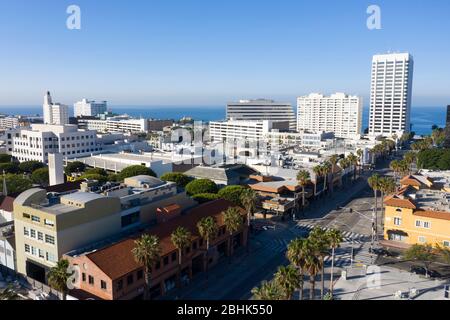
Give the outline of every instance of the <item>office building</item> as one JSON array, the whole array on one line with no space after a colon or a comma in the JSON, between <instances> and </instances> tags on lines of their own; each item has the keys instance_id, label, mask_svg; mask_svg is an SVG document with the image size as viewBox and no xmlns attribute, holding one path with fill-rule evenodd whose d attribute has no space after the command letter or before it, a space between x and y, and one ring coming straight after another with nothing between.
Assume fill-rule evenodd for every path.
<instances>
[{"instance_id":1,"label":"office building","mask_svg":"<svg viewBox=\"0 0 450 320\"><path fill-rule=\"evenodd\" d=\"M256 100L241 100L237 102L231 102L227 104L226 115L227 120L236 120L255 121L267 120L275 122L276 121L280 121L289 122L289 130L296 131L296 118L291 103L280 103L272 100L260 99Z\"/></svg>"},{"instance_id":2,"label":"office building","mask_svg":"<svg viewBox=\"0 0 450 320\"><path fill-rule=\"evenodd\" d=\"M30 128L20 128L8 130L5 134L6 140L7 152L21 162L34 160L39 161L44 163L48 163L48 157L50 153L61 153L63 157L70 159L90 155L92 152L101 151L102 148L97 141L96 132L88 130L79 130L75 125L60 125L32 124Z\"/></svg>"},{"instance_id":3,"label":"office building","mask_svg":"<svg viewBox=\"0 0 450 320\"><path fill-rule=\"evenodd\" d=\"M412 91L414 62L412 56L408 53L397 53L393 54L374 55L372 62L371 90L370 105L369 134L376 135L390 136L394 134L400 135L404 132L410 132L410 122Z\"/></svg>"},{"instance_id":4,"label":"office building","mask_svg":"<svg viewBox=\"0 0 450 320\"><path fill-rule=\"evenodd\" d=\"M19 126L19 118L10 116L0 116L0 130L4 130L11 129L15 128Z\"/></svg>"},{"instance_id":5,"label":"office building","mask_svg":"<svg viewBox=\"0 0 450 320\"><path fill-rule=\"evenodd\" d=\"M60 103L53 103L52 98L49 91L44 97L43 111L44 119L44 124L57 125L64 125L69 123L69 111L68 106Z\"/></svg>"},{"instance_id":6,"label":"office building","mask_svg":"<svg viewBox=\"0 0 450 320\"><path fill-rule=\"evenodd\" d=\"M74 106L74 116L76 117L89 116L93 116L95 117L106 112L107 112L107 102L105 101L98 102L94 101L90 101L86 99L82 99L82 100L75 103Z\"/></svg>"},{"instance_id":7,"label":"office building","mask_svg":"<svg viewBox=\"0 0 450 320\"><path fill-rule=\"evenodd\" d=\"M303 130L333 132L337 138L351 138L361 134L362 126L362 115L363 111L362 98L355 96L350 96L343 93L337 93L330 96L325 96L321 94L313 93L307 96L298 97L297 102L297 131Z\"/></svg>"},{"instance_id":8,"label":"office building","mask_svg":"<svg viewBox=\"0 0 450 320\"><path fill-rule=\"evenodd\" d=\"M98 118L94 117L79 117L77 120L79 128L90 130L95 130L99 132L120 133L143 133L148 132L149 123L147 119L134 119L125 115L123 116L114 116L103 119Z\"/></svg>"},{"instance_id":9,"label":"office building","mask_svg":"<svg viewBox=\"0 0 450 320\"><path fill-rule=\"evenodd\" d=\"M214 142L219 142L237 140L262 141L269 132L274 129L283 129L287 127L289 123L287 121L283 122L264 120L250 120L246 121L240 120L230 120L228 121L214 121L209 123L210 139Z\"/></svg>"}]
</instances>

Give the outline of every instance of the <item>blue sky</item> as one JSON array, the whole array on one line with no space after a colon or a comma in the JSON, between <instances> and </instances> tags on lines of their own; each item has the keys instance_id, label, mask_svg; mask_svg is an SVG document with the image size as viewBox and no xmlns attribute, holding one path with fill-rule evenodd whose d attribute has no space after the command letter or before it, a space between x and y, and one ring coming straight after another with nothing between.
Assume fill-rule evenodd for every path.
<instances>
[{"instance_id":1,"label":"blue sky","mask_svg":"<svg viewBox=\"0 0 450 320\"><path fill-rule=\"evenodd\" d=\"M369 1L359 0L270 0L94 0L0 0L0 105L41 105L44 91L51 90L56 100L69 104L83 97L108 100L111 105L222 105L232 99L265 97L294 102L296 96L316 92L328 93L342 91L366 97L365 104L370 90L370 64L372 55L389 51L410 51L415 59L414 90L414 106L436 106L450 104L450 1L446 0L373 0ZM66 8L71 4L79 5L82 13L82 30L67 30L66 25ZM366 26L366 9L371 3L381 6L382 30L368 30Z\"/></svg>"}]
</instances>

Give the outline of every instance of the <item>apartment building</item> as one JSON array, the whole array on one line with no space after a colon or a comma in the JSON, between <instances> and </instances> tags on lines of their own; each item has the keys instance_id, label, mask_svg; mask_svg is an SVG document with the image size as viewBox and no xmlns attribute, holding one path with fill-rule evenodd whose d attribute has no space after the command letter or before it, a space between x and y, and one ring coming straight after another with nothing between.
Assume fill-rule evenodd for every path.
<instances>
[{"instance_id":1,"label":"apartment building","mask_svg":"<svg viewBox=\"0 0 450 320\"><path fill-rule=\"evenodd\" d=\"M162 208L158 212L163 215L171 215L168 220L145 231L145 233L157 236L160 240L161 248L161 259L152 268L152 278L150 291L152 299L162 296L176 288L177 280L179 273L178 263L179 259L177 250L171 240L171 234L179 226L187 228L192 234L192 244L183 251L180 279L186 286L195 275L205 270L207 264L211 267L219 261L220 257L233 254L236 249L242 246L246 246L247 237L246 216L245 211L241 208L243 223L242 228L232 236L232 245L228 246L230 237L225 228L222 213L234 204L224 200L217 200L196 207L180 215L180 209L172 206ZM75 295L97 297L97 299L112 300L128 300L142 297L146 288L142 264L137 263L132 253L136 241L142 234L135 234L134 236L111 243L81 249L65 254L71 265L80 267L81 278L71 295ZM198 221L207 216L212 216L216 219L219 229L217 236L210 242L210 250L206 254L206 241L200 237L196 225Z\"/></svg>"},{"instance_id":2,"label":"apartment building","mask_svg":"<svg viewBox=\"0 0 450 320\"><path fill-rule=\"evenodd\" d=\"M401 189L395 194L384 199L385 209L384 234L384 239L388 241L390 245L405 248L413 244L429 244L434 245L438 244L450 248L450 192L449 177L439 178L435 177L433 178L420 174L405 176L401 181Z\"/></svg>"},{"instance_id":3,"label":"apartment building","mask_svg":"<svg viewBox=\"0 0 450 320\"><path fill-rule=\"evenodd\" d=\"M318 149L325 148L333 144L335 136L333 132L316 132L304 130L298 132L290 132L270 131L266 136L268 141L272 147L279 146L296 146L305 148Z\"/></svg>"},{"instance_id":4,"label":"apartment building","mask_svg":"<svg viewBox=\"0 0 450 320\"><path fill-rule=\"evenodd\" d=\"M285 129L289 122L275 122L267 120L252 121L232 120L227 121L214 121L209 123L209 131L211 142L219 142L237 140L262 141L270 131L276 129L280 130Z\"/></svg>"},{"instance_id":5,"label":"apartment building","mask_svg":"<svg viewBox=\"0 0 450 320\"><path fill-rule=\"evenodd\" d=\"M77 158L89 155L93 152L101 151L102 148L96 137L96 132L91 130L78 130L77 126L71 125L60 125L32 124L30 128L19 128L6 131L6 142L7 152L21 162L34 160L39 161L44 163L48 163L48 155L51 153L61 153L65 159Z\"/></svg>"},{"instance_id":6,"label":"apartment building","mask_svg":"<svg viewBox=\"0 0 450 320\"><path fill-rule=\"evenodd\" d=\"M257 99L255 100L241 100L237 102L231 102L227 104L226 115L227 120L259 121L263 120L288 122L288 128L292 131L296 131L296 118L291 104L287 103L275 102L274 100L262 99Z\"/></svg>"},{"instance_id":7,"label":"apartment building","mask_svg":"<svg viewBox=\"0 0 450 320\"><path fill-rule=\"evenodd\" d=\"M120 133L135 133L148 132L149 123L147 119L133 119L126 116L116 116L103 119L92 117L81 117L77 119L78 124L79 128L90 130L95 130L99 132Z\"/></svg>"},{"instance_id":8,"label":"apartment building","mask_svg":"<svg viewBox=\"0 0 450 320\"><path fill-rule=\"evenodd\" d=\"M408 53L397 53L391 54L374 55L372 62L371 91L370 105L369 134L374 135L379 135L390 136L394 134L399 134L410 131L410 122L412 91L414 62L412 56Z\"/></svg>"},{"instance_id":9,"label":"apartment building","mask_svg":"<svg viewBox=\"0 0 450 320\"><path fill-rule=\"evenodd\" d=\"M82 99L82 100L75 103L74 106L74 116L76 117L91 116L95 117L106 112L107 112L107 102L105 101L98 102L96 101L91 101L87 99Z\"/></svg>"},{"instance_id":10,"label":"apartment building","mask_svg":"<svg viewBox=\"0 0 450 320\"><path fill-rule=\"evenodd\" d=\"M123 184L99 186L90 182L83 183L78 191L59 194L36 188L28 190L18 196L14 202L14 222L16 242L17 268L18 272L43 282L46 277L46 273L61 257L65 253L119 235L134 233L137 229L157 223L156 208L172 205L178 205L181 210L194 206L195 202L182 191L178 191L175 183L162 181L153 177L143 176L127 178Z\"/></svg>"},{"instance_id":11,"label":"apartment building","mask_svg":"<svg viewBox=\"0 0 450 320\"><path fill-rule=\"evenodd\" d=\"M0 116L0 130L14 129L15 128L19 126L19 118L10 116Z\"/></svg>"},{"instance_id":12,"label":"apartment building","mask_svg":"<svg viewBox=\"0 0 450 320\"><path fill-rule=\"evenodd\" d=\"M303 130L333 132L337 138L353 138L362 133L362 115L363 111L362 98L357 96L351 96L344 93L336 93L329 96L324 96L323 94L313 93L307 96L298 97L297 102L297 131Z\"/></svg>"},{"instance_id":13,"label":"apartment building","mask_svg":"<svg viewBox=\"0 0 450 320\"><path fill-rule=\"evenodd\" d=\"M68 106L60 103L53 103L52 98L50 92L47 92L44 98L43 110L44 120L44 124L57 125L62 125L69 124L69 111Z\"/></svg>"}]
</instances>

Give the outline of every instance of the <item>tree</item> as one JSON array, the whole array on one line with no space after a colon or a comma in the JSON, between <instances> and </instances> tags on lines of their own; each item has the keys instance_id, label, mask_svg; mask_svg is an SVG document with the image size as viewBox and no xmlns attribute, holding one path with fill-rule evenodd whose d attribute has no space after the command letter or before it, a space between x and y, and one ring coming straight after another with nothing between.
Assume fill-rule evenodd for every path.
<instances>
[{"instance_id":1,"label":"tree","mask_svg":"<svg viewBox=\"0 0 450 320\"><path fill-rule=\"evenodd\" d=\"M353 167L353 180L356 180L356 176L358 165L358 158L355 154L351 153L350 153L347 158L349 162Z\"/></svg>"},{"instance_id":2,"label":"tree","mask_svg":"<svg viewBox=\"0 0 450 320\"><path fill-rule=\"evenodd\" d=\"M136 176L142 175L156 177L156 176L155 172L151 169L145 166L141 165L135 165L124 168L118 175L119 180L123 181L124 179Z\"/></svg>"},{"instance_id":3,"label":"tree","mask_svg":"<svg viewBox=\"0 0 450 320\"><path fill-rule=\"evenodd\" d=\"M192 179L188 176L182 173L176 172L168 172L170 173L166 173L161 176L161 180L166 181L174 182L175 183L180 187L186 187L186 186Z\"/></svg>"},{"instance_id":4,"label":"tree","mask_svg":"<svg viewBox=\"0 0 450 320\"><path fill-rule=\"evenodd\" d=\"M393 194L396 190L396 185L395 180L389 177L381 177L379 181L379 189L381 192L381 220L384 224L384 200L385 196Z\"/></svg>"},{"instance_id":5,"label":"tree","mask_svg":"<svg viewBox=\"0 0 450 320\"><path fill-rule=\"evenodd\" d=\"M310 241L314 249L314 254L319 258L320 262L321 284L321 300L324 296L324 289L325 291L324 285L325 281L324 280L324 261L325 257L329 255L329 250L331 246L329 240L328 235L324 229L319 228L315 227L311 232L307 240Z\"/></svg>"},{"instance_id":6,"label":"tree","mask_svg":"<svg viewBox=\"0 0 450 320\"><path fill-rule=\"evenodd\" d=\"M0 163L0 173L4 173L15 174L19 173L19 165L16 163L11 162L7 163Z\"/></svg>"},{"instance_id":7,"label":"tree","mask_svg":"<svg viewBox=\"0 0 450 320\"><path fill-rule=\"evenodd\" d=\"M8 163L12 161L12 156L7 154L0 154L0 163Z\"/></svg>"},{"instance_id":8,"label":"tree","mask_svg":"<svg viewBox=\"0 0 450 320\"><path fill-rule=\"evenodd\" d=\"M361 169L363 165L363 157L364 153L362 149L358 149L356 153L356 154L358 158L360 169L360 175L361 173Z\"/></svg>"},{"instance_id":9,"label":"tree","mask_svg":"<svg viewBox=\"0 0 450 320\"><path fill-rule=\"evenodd\" d=\"M231 185L223 188L218 191L219 198L221 198L229 201L238 206L242 206L242 202L241 201L243 192L247 189L246 188L242 186L238 185Z\"/></svg>"},{"instance_id":10,"label":"tree","mask_svg":"<svg viewBox=\"0 0 450 320\"><path fill-rule=\"evenodd\" d=\"M46 167L45 164L39 161L27 161L19 164L19 170L22 172L30 174L37 170L38 169Z\"/></svg>"},{"instance_id":11,"label":"tree","mask_svg":"<svg viewBox=\"0 0 450 320\"><path fill-rule=\"evenodd\" d=\"M310 175L309 171L305 170L300 170L297 175L297 180L298 184L302 187L302 206L304 209L305 205L305 189L306 185L308 185L310 181Z\"/></svg>"},{"instance_id":12,"label":"tree","mask_svg":"<svg viewBox=\"0 0 450 320\"><path fill-rule=\"evenodd\" d=\"M274 279L275 283L279 286L284 294L284 298L287 300L291 300L293 295L295 291L299 286L300 282L300 277L299 270L290 264L289 266L280 266L278 270L275 275Z\"/></svg>"},{"instance_id":13,"label":"tree","mask_svg":"<svg viewBox=\"0 0 450 320\"><path fill-rule=\"evenodd\" d=\"M339 161L339 165L345 174L346 169L350 167L350 164L347 158L344 158ZM344 175L345 179L346 181L347 179L347 174Z\"/></svg>"},{"instance_id":14,"label":"tree","mask_svg":"<svg viewBox=\"0 0 450 320\"><path fill-rule=\"evenodd\" d=\"M102 168L90 168L85 171L84 174L95 174L103 176L108 176L108 174L106 170Z\"/></svg>"},{"instance_id":15,"label":"tree","mask_svg":"<svg viewBox=\"0 0 450 320\"><path fill-rule=\"evenodd\" d=\"M45 167L34 170L33 173L31 175L31 179L33 183L38 184L44 187L48 186L49 182L49 169Z\"/></svg>"},{"instance_id":16,"label":"tree","mask_svg":"<svg viewBox=\"0 0 450 320\"><path fill-rule=\"evenodd\" d=\"M339 230L333 229L331 229L327 231L327 235L331 249L332 253L331 268L330 291L331 297L333 297L334 285L334 270L335 254L335 250L340 247L341 242L342 244L343 238L342 234Z\"/></svg>"},{"instance_id":17,"label":"tree","mask_svg":"<svg viewBox=\"0 0 450 320\"><path fill-rule=\"evenodd\" d=\"M320 177L322 177L322 167L319 165L317 165L313 167L313 171L315 175L314 195L318 194L317 193L317 185Z\"/></svg>"},{"instance_id":18,"label":"tree","mask_svg":"<svg viewBox=\"0 0 450 320\"><path fill-rule=\"evenodd\" d=\"M192 196L197 194L210 193L216 193L218 192L218 188L216 184L211 180L207 179L199 179L191 182L187 184L185 189L188 195Z\"/></svg>"},{"instance_id":19,"label":"tree","mask_svg":"<svg viewBox=\"0 0 450 320\"><path fill-rule=\"evenodd\" d=\"M145 275L145 279L147 288L145 296L146 300L151 298L150 292L151 288L151 277L152 267L160 260L161 250L160 242L159 238L153 235L143 234L140 239L135 240L135 247L131 250L136 262L144 266Z\"/></svg>"},{"instance_id":20,"label":"tree","mask_svg":"<svg viewBox=\"0 0 450 320\"><path fill-rule=\"evenodd\" d=\"M424 266L425 270L425 276L428 277L428 272L430 264L436 259L435 255L433 251L433 247L431 245L427 244L425 245L415 244L405 251L405 258L409 260L413 260L415 261L422 262Z\"/></svg>"},{"instance_id":21,"label":"tree","mask_svg":"<svg viewBox=\"0 0 450 320\"><path fill-rule=\"evenodd\" d=\"M192 195L193 200L194 200L201 204L206 203L211 201L216 200L220 198L218 194L212 193L200 193L202 194L197 194L193 196Z\"/></svg>"},{"instance_id":22,"label":"tree","mask_svg":"<svg viewBox=\"0 0 450 320\"><path fill-rule=\"evenodd\" d=\"M322 266L320 259L316 254L317 248L313 241L307 239L306 245L305 266L305 270L309 273L310 279L310 300L314 300L315 296L315 280L317 275L320 271Z\"/></svg>"},{"instance_id":23,"label":"tree","mask_svg":"<svg viewBox=\"0 0 450 320\"><path fill-rule=\"evenodd\" d=\"M436 245L435 251L439 257L440 257L448 264L450 264L450 249L447 247L442 246L438 244L439 245Z\"/></svg>"},{"instance_id":24,"label":"tree","mask_svg":"<svg viewBox=\"0 0 450 320\"><path fill-rule=\"evenodd\" d=\"M266 282L268 281L263 281L260 287L256 287L251 290L253 291L251 291L253 295L255 300L264 300L269 301L278 300L282 300L284 295L279 285L274 281Z\"/></svg>"},{"instance_id":25,"label":"tree","mask_svg":"<svg viewBox=\"0 0 450 320\"><path fill-rule=\"evenodd\" d=\"M303 292L304 278L304 274L306 270L306 255L309 254L307 246L307 240L305 239L298 238L293 240L289 243L287 249L286 256L292 265L296 267L299 271L299 299L303 301Z\"/></svg>"},{"instance_id":26,"label":"tree","mask_svg":"<svg viewBox=\"0 0 450 320\"><path fill-rule=\"evenodd\" d=\"M12 284L9 284L7 287L2 290L0 290L0 301L3 300L18 300L19 298L18 294L16 293Z\"/></svg>"},{"instance_id":27,"label":"tree","mask_svg":"<svg viewBox=\"0 0 450 320\"><path fill-rule=\"evenodd\" d=\"M333 182L334 180L334 175L336 167L337 164L340 158L337 154L333 154L328 160L331 165L331 169L332 181ZM331 187L330 189L332 193L334 190L334 186L332 182Z\"/></svg>"},{"instance_id":28,"label":"tree","mask_svg":"<svg viewBox=\"0 0 450 320\"><path fill-rule=\"evenodd\" d=\"M5 177L6 184L8 193L11 194L16 194L21 193L28 189L32 188L32 183L30 179L26 178L21 175L10 174L6 174Z\"/></svg>"},{"instance_id":29,"label":"tree","mask_svg":"<svg viewBox=\"0 0 450 320\"><path fill-rule=\"evenodd\" d=\"M241 229L241 228L243 224L243 217L242 217L240 209L237 207L229 207L227 210L222 213L223 217L223 220L225 227L229 234L229 239L228 243L229 247L228 251L231 262L232 249L233 247L233 237L234 233Z\"/></svg>"},{"instance_id":30,"label":"tree","mask_svg":"<svg viewBox=\"0 0 450 320\"><path fill-rule=\"evenodd\" d=\"M327 189L327 184L330 172L331 172L331 163L330 163L327 161L321 165L321 169L322 175L324 178L324 185L323 190L324 194Z\"/></svg>"},{"instance_id":31,"label":"tree","mask_svg":"<svg viewBox=\"0 0 450 320\"><path fill-rule=\"evenodd\" d=\"M81 176L80 176L78 180L95 180L101 183L104 183L108 181L108 177L100 174L94 174L96 173L88 174L86 173Z\"/></svg>"},{"instance_id":32,"label":"tree","mask_svg":"<svg viewBox=\"0 0 450 320\"><path fill-rule=\"evenodd\" d=\"M209 256L210 244L213 239L217 236L218 231L218 227L216 219L212 216L208 216L201 219L197 224L197 228L200 235L206 242L206 253L204 257L206 261L206 281L208 280L209 260Z\"/></svg>"},{"instance_id":33,"label":"tree","mask_svg":"<svg viewBox=\"0 0 450 320\"><path fill-rule=\"evenodd\" d=\"M247 213L247 228L248 226L247 235L247 253L249 252L250 248L249 242L251 229L251 219L253 214L256 209L256 205L258 200L258 196L255 191L250 188L247 188L242 192L241 197L241 202Z\"/></svg>"},{"instance_id":34,"label":"tree","mask_svg":"<svg viewBox=\"0 0 450 320\"><path fill-rule=\"evenodd\" d=\"M400 161L396 160L393 160L390 164L390 168L394 173L394 179L396 179L397 181L397 176L400 172Z\"/></svg>"},{"instance_id":35,"label":"tree","mask_svg":"<svg viewBox=\"0 0 450 320\"><path fill-rule=\"evenodd\" d=\"M369 185L372 189L374 193L374 209L375 217L374 226L375 230L377 229L377 225L378 207L378 192L380 188L380 176L377 174L375 174L368 178L368 183Z\"/></svg>"},{"instance_id":36,"label":"tree","mask_svg":"<svg viewBox=\"0 0 450 320\"><path fill-rule=\"evenodd\" d=\"M408 170L410 173L411 169L411 165L415 162L417 158L417 154L414 152L410 152L412 151L408 152L404 155L403 160L407 163L408 167Z\"/></svg>"},{"instance_id":37,"label":"tree","mask_svg":"<svg viewBox=\"0 0 450 320\"><path fill-rule=\"evenodd\" d=\"M80 173L85 171L86 167L86 165L82 162L78 161L74 161L67 164L64 170L66 175L69 176L73 175L71 174L74 173Z\"/></svg>"},{"instance_id":38,"label":"tree","mask_svg":"<svg viewBox=\"0 0 450 320\"><path fill-rule=\"evenodd\" d=\"M190 247L192 242L192 235L190 231L185 228L180 226L171 234L171 240L174 245L178 250L178 269L179 267L178 274L178 280L179 286L181 285L181 281L182 263L182 256L183 252L185 249Z\"/></svg>"},{"instance_id":39,"label":"tree","mask_svg":"<svg viewBox=\"0 0 450 320\"><path fill-rule=\"evenodd\" d=\"M66 300L68 289L67 285L70 275L68 272L69 264L69 260L63 259L57 262L55 267L51 268L48 274L48 282L51 287L58 291L62 293L63 297L63 300Z\"/></svg>"}]
</instances>

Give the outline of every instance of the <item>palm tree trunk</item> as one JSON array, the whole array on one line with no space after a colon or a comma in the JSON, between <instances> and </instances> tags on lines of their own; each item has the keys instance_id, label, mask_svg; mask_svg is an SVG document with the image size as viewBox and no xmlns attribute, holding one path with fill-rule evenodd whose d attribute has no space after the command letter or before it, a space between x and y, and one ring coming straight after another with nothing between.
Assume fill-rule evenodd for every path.
<instances>
[{"instance_id":1,"label":"palm tree trunk","mask_svg":"<svg viewBox=\"0 0 450 320\"><path fill-rule=\"evenodd\" d=\"M178 272L178 287L181 288L181 280L182 264L182 251L183 250L179 249L179 255Z\"/></svg>"},{"instance_id":2,"label":"palm tree trunk","mask_svg":"<svg viewBox=\"0 0 450 320\"><path fill-rule=\"evenodd\" d=\"M151 298L150 289L151 291L151 278L150 271L148 267L146 267L145 273L147 290L145 290L144 297L145 300L150 300Z\"/></svg>"},{"instance_id":3,"label":"palm tree trunk","mask_svg":"<svg viewBox=\"0 0 450 320\"><path fill-rule=\"evenodd\" d=\"M228 259L228 263L231 264L231 259L232 255L231 251L232 247L232 234L231 232L229 236L228 247L228 255L229 255Z\"/></svg>"},{"instance_id":4,"label":"palm tree trunk","mask_svg":"<svg viewBox=\"0 0 450 320\"><path fill-rule=\"evenodd\" d=\"M299 296L299 300L303 300L304 283L304 275L302 269L300 272L300 281Z\"/></svg>"},{"instance_id":5,"label":"palm tree trunk","mask_svg":"<svg viewBox=\"0 0 450 320\"><path fill-rule=\"evenodd\" d=\"M325 289L324 288L325 281L324 276L325 272L324 267L324 258L325 257L321 256L321 300L323 300L324 294Z\"/></svg>"},{"instance_id":6,"label":"palm tree trunk","mask_svg":"<svg viewBox=\"0 0 450 320\"><path fill-rule=\"evenodd\" d=\"M206 250L207 250L205 255L206 265L205 263L206 280L206 286L208 286L209 269L208 265L209 267L209 239L207 241L207 245Z\"/></svg>"},{"instance_id":7,"label":"palm tree trunk","mask_svg":"<svg viewBox=\"0 0 450 320\"><path fill-rule=\"evenodd\" d=\"M315 277L314 275L310 275L310 300L314 300L315 298Z\"/></svg>"},{"instance_id":8,"label":"palm tree trunk","mask_svg":"<svg viewBox=\"0 0 450 320\"><path fill-rule=\"evenodd\" d=\"M247 215L247 236L246 251L248 255L250 251L250 241L251 223L251 212L252 211L248 210Z\"/></svg>"},{"instance_id":9,"label":"palm tree trunk","mask_svg":"<svg viewBox=\"0 0 450 320\"><path fill-rule=\"evenodd\" d=\"M334 283L333 284L334 278L334 265L335 253L335 249L333 245L332 250L332 256L331 267L330 284L330 289L331 297L333 297Z\"/></svg>"},{"instance_id":10,"label":"palm tree trunk","mask_svg":"<svg viewBox=\"0 0 450 320\"><path fill-rule=\"evenodd\" d=\"M304 211L305 203L305 186L302 186L302 205Z\"/></svg>"}]
</instances>

